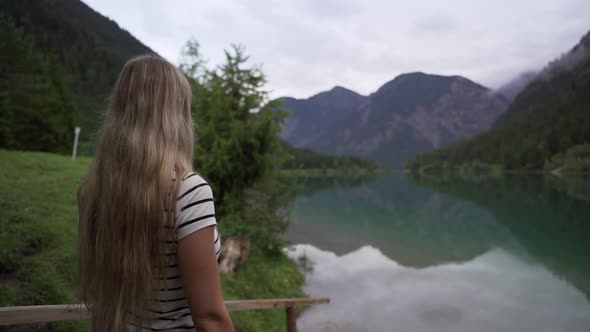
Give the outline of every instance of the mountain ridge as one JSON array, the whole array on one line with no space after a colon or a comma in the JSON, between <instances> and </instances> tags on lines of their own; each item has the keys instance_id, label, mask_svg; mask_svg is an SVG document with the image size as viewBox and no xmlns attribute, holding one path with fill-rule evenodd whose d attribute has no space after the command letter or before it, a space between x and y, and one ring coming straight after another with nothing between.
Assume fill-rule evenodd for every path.
<instances>
[{"instance_id":1,"label":"mountain ridge","mask_svg":"<svg viewBox=\"0 0 590 332\"><path fill-rule=\"evenodd\" d=\"M511 102L515 99L518 94L527 87L529 83L533 81L538 75L538 71L526 71L519 74L508 81L499 87L496 91L496 93L500 94L507 98Z\"/></svg>"},{"instance_id":2,"label":"mountain ridge","mask_svg":"<svg viewBox=\"0 0 590 332\"><path fill-rule=\"evenodd\" d=\"M367 97L359 94L349 89L338 86L336 86L329 90L323 91L305 99L298 99L290 97L282 97L284 109L296 109L297 111L291 113L284 123L281 138L288 142L295 147L305 147L311 142L317 139L323 132L332 130L336 126L337 126L350 114L358 110L361 105L366 102Z\"/></svg>"},{"instance_id":3,"label":"mountain ridge","mask_svg":"<svg viewBox=\"0 0 590 332\"><path fill-rule=\"evenodd\" d=\"M498 115L504 111L507 106L506 99L480 84L458 75L448 76L429 74L422 72L413 72L399 75L384 84L368 96L361 102L351 106L347 112L340 112L338 120L329 127L325 125L320 133L307 134L303 140L299 138L296 131L291 131L294 119L299 127L309 126L308 130L312 131L319 126L305 119L300 113L313 113L334 114L334 112L326 112L320 104L307 105L306 109L288 99L283 108L294 110L284 126L283 138L291 144L320 152L333 153L358 156L371 159L381 163L400 167L406 159L418 153L429 151L462 138L471 136L490 126ZM456 119L449 122L443 118L447 112ZM314 121L327 121L325 116L316 116ZM307 101L312 99L320 93L310 97Z\"/></svg>"},{"instance_id":4,"label":"mountain ridge","mask_svg":"<svg viewBox=\"0 0 590 332\"><path fill-rule=\"evenodd\" d=\"M550 63L518 94L505 113L498 117L493 127L473 138L428 154L417 157L410 161L407 166L413 170L433 169L486 164L498 165L502 168L512 170L521 169L538 170L550 165L555 158L560 159L574 149L590 142L590 64L590 33L588 31L570 51ZM585 169L580 155L575 163L581 169Z\"/></svg>"}]
</instances>

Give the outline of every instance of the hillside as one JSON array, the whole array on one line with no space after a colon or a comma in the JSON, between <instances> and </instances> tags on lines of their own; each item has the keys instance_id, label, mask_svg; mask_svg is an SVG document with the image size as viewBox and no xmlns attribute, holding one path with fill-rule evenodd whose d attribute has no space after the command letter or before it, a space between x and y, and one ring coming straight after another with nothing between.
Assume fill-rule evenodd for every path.
<instances>
[{"instance_id":1,"label":"hillside","mask_svg":"<svg viewBox=\"0 0 590 332\"><path fill-rule=\"evenodd\" d=\"M505 169L527 169L531 170L540 169L553 158L558 158L572 148L590 141L590 34L588 32L570 52L549 64L515 99L506 112L497 121L492 129L474 138L436 152L418 157L408 163L408 167L415 170L430 168L453 167L477 163L496 164Z\"/></svg>"},{"instance_id":2,"label":"hillside","mask_svg":"<svg viewBox=\"0 0 590 332\"><path fill-rule=\"evenodd\" d=\"M63 81L65 92L70 95L74 111L74 124L82 128L81 140L90 141L97 128L99 116L106 106L106 100L121 67L132 56L153 51L117 25L117 23L98 13L79 0L0 0L0 12L14 23L16 27L22 31L23 39L32 46L39 55L54 66L59 80ZM67 135L71 137L71 128Z\"/></svg>"},{"instance_id":3,"label":"hillside","mask_svg":"<svg viewBox=\"0 0 590 332\"><path fill-rule=\"evenodd\" d=\"M495 94L490 90L461 76L443 76L420 73L411 73L399 76L384 85L360 103L358 111L349 111L346 119L341 119L342 111L330 130L313 131L313 135L307 135L308 140L303 142L292 139L287 133L291 128L286 125L283 129L283 134L289 143L316 151L358 156L401 168L407 159L419 153L427 152L477 134L490 127L495 120L507 107L506 99ZM299 115L305 113L333 114L337 112L326 112L327 106L311 104L310 108L305 110L292 103L287 103L286 108L294 110L291 118L297 119L299 127L314 128L313 121L304 122L305 118ZM341 101L336 98L333 103Z\"/></svg>"}]
</instances>

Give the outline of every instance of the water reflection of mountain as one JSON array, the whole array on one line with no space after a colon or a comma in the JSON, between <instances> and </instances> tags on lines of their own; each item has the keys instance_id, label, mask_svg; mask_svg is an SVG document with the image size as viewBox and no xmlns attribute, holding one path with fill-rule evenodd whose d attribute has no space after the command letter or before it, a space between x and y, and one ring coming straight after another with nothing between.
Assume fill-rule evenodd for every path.
<instances>
[{"instance_id":1,"label":"water reflection of mountain","mask_svg":"<svg viewBox=\"0 0 590 332\"><path fill-rule=\"evenodd\" d=\"M325 185L314 186L322 190L303 195L298 197L294 204L294 221L289 230L287 236L293 243L310 243L322 249L341 254L348 253L368 244L378 248L387 256L403 265L413 267L423 267L452 262L462 262L470 260L500 245L511 247L516 245L510 234L502 224L498 224L493 215L476 205L443 193L438 193L415 185L402 176L381 176L366 183L353 186L339 186L335 189L326 189ZM314 189L313 183L307 183Z\"/></svg>"},{"instance_id":2,"label":"water reflection of mountain","mask_svg":"<svg viewBox=\"0 0 590 332\"><path fill-rule=\"evenodd\" d=\"M545 179L541 177L508 177L499 179L489 179L476 182L456 179L444 181L418 180L416 182L445 194L449 194L474 203L491 212L499 222L506 226L531 255L541 262L554 273L564 278L590 298L590 260L587 255L590 251L590 202L575 189L569 190L566 186L567 182L555 183L555 179ZM578 186L580 181L570 181Z\"/></svg>"}]
</instances>

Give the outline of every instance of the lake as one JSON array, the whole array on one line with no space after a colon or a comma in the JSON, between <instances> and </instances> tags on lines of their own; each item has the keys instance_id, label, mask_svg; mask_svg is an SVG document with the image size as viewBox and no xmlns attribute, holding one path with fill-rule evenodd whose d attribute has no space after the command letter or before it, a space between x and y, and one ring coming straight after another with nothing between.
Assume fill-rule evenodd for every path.
<instances>
[{"instance_id":1,"label":"lake","mask_svg":"<svg viewBox=\"0 0 590 332\"><path fill-rule=\"evenodd\" d=\"M310 297L329 297L332 304L312 306L299 317L298 324L301 331L421 331L590 331L590 200L588 196L589 180L517 176L484 180L432 179L413 180L403 175L385 175L362 181L344 181L340 179L306 179L302 191L295 199L292 208L293 219L285 237L293 244L288 251L289 256L300 262L306 276L304 290Z\"/></svg>"}]
</instances>

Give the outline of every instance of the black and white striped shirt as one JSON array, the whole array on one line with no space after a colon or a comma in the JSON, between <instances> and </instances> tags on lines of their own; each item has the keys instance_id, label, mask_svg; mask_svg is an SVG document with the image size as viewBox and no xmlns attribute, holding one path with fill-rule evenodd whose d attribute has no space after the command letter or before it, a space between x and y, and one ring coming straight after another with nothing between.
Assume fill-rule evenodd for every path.
<instances>
[{"instance_id":1,"label":"black and white striped shirt","mask_svg":"<svg viewBox=\"0 0 590 332\"><path fill-rule=\"evenodd\" d=\"M197 174L191 171L181 181L176 209L176 229L178 241L192 233L209 226L216 225L216 221L212 191L207 182ZM194 327L186 299L181 277L176 261L175 253L165 252L168 257L167 279L163 280L158 302L154 303L151 310L154 315L151 325L151 331L165 331L169 332L180 331L194 331ZM214 235L216 256L219 257L221 245L220 236L215 226Z\"/></svg>"}]
</instances>

